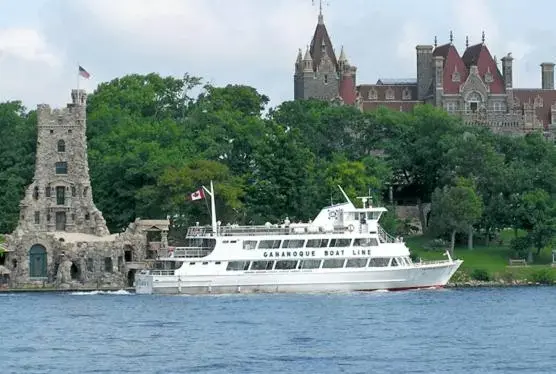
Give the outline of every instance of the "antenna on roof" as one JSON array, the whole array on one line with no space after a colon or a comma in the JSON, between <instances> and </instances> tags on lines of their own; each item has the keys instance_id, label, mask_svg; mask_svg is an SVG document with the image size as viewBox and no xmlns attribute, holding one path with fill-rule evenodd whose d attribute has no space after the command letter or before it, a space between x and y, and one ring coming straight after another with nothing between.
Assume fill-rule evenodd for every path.
<instances>
[{"instance_id":1,"label":"antenna on roof","mask_svg":"<svg viewBox=\"0 0 556 374\"><path fill-rule=\"evenodd\" d=\"M434 39L434 46L436 49L437 45L437 37L435 34Z\"/></svg>"},{"instance_id":2,"label":"antenna on roof","mask_svg":"<svg viewBox=\"0 0 556 374\"><path fill-rule=\"evenodd\" d=\"M482 42L484 45L485 41L485 33L486 32L482 31Z\"/></svg>"},{"instance_id":3,"label":"antenna on roof","mask_svg":"<svg viewBox=\"0 0 556 374\"><path fill-rule=\"evenodd\" d=\"M470 47L469 46L469 38L470 37L466 36L466 48Z\"/></svg>"},{"instance_id":4,"label":"antenna on roof","mask_svg":"<svg viewBox=\"0 0 556 374\"><path fill-rule=\"evenodd\" d=\"M338 186L339 188L342 193L347 201L348 202L351 204L353 203L351 201L345 192L339 184Z\"/></svg>"},{"instance_id":5,"label":"antenna on roof","mask_svg":"<svg viewBox=\"0 0 556 374\"><path fill-rule=\"evenodd\" d=\"M450 38L449 36L450 44L454 43L453 42L453 33L450 29Z\"/></svg>"}]
</instances>

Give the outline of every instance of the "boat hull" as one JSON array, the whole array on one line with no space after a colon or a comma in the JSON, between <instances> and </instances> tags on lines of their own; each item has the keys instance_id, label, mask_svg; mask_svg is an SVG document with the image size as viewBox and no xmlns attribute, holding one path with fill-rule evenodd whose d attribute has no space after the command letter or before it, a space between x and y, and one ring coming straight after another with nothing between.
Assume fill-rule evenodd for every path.
<instances>
[{"instance_id":1,"label":"boat hull","mask_svg":"<svg viewBox=\"0 0 556 374\"><path fill-rule=\"evenodd\" d=\"M461 259L428 265L416 265L407 267L387 268L367 268L359 270L350 269L326 270L257 271L232 272L214 275L196 275L188 276L137 274L135 282L136 294L218 294L241 293L301 293L340 292L386 290L398 290L437 287L441 287L445 285L461 264Z\"/></svg>"}]
</instances>

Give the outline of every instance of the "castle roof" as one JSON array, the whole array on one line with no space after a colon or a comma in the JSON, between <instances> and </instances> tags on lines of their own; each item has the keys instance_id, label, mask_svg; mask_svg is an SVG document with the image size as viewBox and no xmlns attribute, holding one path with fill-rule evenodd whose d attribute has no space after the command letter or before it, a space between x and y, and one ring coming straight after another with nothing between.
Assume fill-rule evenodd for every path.
<instances>
[{"instance_id":1,"label":"castle roof","mask_svg":"<svg viewBox=\"0 0 556 374\"><path fill-rule=\"evenodd\" d=\"M316 27L313 38L310 45L310 53L312 57L313 61L313 68L316 70L320 63L324 55L322 46L324 46L324 50L331 60L334 66L338 67L338 62L334 52L331 40L328 33L325 25L322 19L322 13L319 16L319 21Z\"/></svg>"}]
</instances>

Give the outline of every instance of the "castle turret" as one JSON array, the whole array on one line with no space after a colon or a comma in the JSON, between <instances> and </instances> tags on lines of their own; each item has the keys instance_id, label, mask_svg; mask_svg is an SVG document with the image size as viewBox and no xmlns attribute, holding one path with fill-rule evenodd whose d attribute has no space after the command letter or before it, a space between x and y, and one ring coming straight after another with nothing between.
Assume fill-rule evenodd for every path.
<instances>
[{"instance_id":1,"label":"castle turret","mask_svg":"<svg viewBox=\"0 0 556 374\"><path fill-rule=\"evenodd\" d=\"M331 100L337 98L339 94L339 90L342 73L326 28L323 17L322 12L319 12L318 22L310 46L305 55L302 62L303 68L303 72L297 71L294 77L294 99L306 99L315 98L327 100Z\"/></svg>"},{"instance_id":2,"label":"castle turret","mask_svg":"<svg viewBox=\"0 0 556 374\"><path fill-rule=\"evenodd\" d=\"M85 90L71 90L72 102L63 109L51 109L48 105L40 104L37 109L38 129L35 171L32 184L27 188L25 196L21 203L21 213L18 226L29 231L56 231L77 232L98 235L108 235L105 219L93 203L87 156L86 127L86 102L87 96Z\"/></svg>"}]
</instances>

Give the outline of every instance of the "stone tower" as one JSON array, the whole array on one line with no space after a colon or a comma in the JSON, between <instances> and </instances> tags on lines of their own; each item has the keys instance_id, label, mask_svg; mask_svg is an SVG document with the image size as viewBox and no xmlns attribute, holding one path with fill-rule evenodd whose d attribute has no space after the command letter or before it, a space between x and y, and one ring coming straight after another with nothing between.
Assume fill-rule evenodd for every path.
<instances>
[{"instance_id":1,"label":"stone tower","mask_svg":"<svg viewBox=\"0 0 556 374\"><path fill-rule=\"evenodd\" d=\"M71 90L72 102L63 109L52 109L46 104L39 105L37 109L38 131L35 173L32 184L28 186L25 196L20 205L20 216L18 228L24 231L47 232L73 232L103 236L109 234L106 224L101 212L95 207L92 197L87 155L86 130L86 94L84 90Z\"/></svg>"},{"instance_id":2,"label":"stone tower","mask_svg":"<svg viewBox=\"0 0 556 374\"><path fill-rule=\"evenodd\" d=\"M343 74L340 70L340 67L324 22L322 12L319 12L318 21L313 38L305 53L304 59L302 56L301 49L298 53L295 65L294 84L294 99L309 99L314 98L318 99L331 100L340 96L340 85Z\"/></svg>"}]
</instances>

